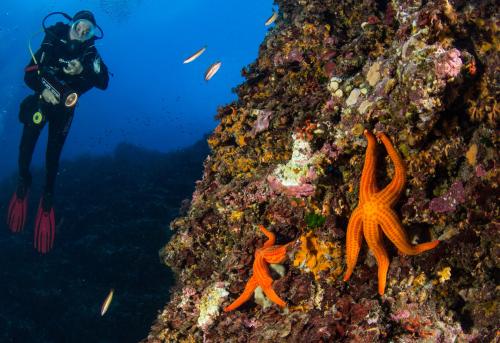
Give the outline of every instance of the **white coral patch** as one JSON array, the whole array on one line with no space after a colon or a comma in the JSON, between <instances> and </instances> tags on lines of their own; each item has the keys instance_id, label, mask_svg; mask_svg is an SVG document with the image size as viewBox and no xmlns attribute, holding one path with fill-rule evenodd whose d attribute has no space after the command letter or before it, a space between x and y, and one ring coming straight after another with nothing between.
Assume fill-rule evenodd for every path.
<instances>
[{"instance_id":1,"label":"white coral patch","mask_svg":"<svg viewBox=\"0 0 500 343\"><path fill-rule=\"evenodd\" d=\"M294 142L293 147L292 158L285 165L281 165L276 168L273 174L279 180L282 185L287 187L292 186L298 186L302 184L301 179L307 176L309 168L313 165L311 147L307 141L297 138L295 134L293 137Z\"/></svg>"},{"instance_id":2,"label":"white coral patch","mask_svg":"<svg viewBox=\"0 0 500 343\"><path fill-rule=\"evenodd\" d=\"M327 88L332 94L339 89L340 84L342 81L343 80L337 77L332 77L329 82L327 86Z\"/></svg>"},{"instance_id":3,"label":"white coral patch","mask_svg":"<svg viewBox=\"0 0 500 343\"><path fill-rule=\"evenodd\" d=\"M202 330L206 330L209 326L213 324L215 318L219 315L220 311L220 305L223 301L229 294L225 287L225 283L218 282L208 289L206 290L204 294L200 300L199 307L199 312L200 312L197 323Z\"/></svg>"}]
</instances>

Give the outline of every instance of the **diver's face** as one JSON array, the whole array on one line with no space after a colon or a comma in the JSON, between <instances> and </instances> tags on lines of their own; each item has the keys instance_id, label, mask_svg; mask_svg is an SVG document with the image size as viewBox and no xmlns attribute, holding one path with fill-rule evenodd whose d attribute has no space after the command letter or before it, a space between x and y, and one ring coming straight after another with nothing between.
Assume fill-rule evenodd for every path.
<instances>
[{"instance_id":1,"label":"diver's face","mask_svg":"<svg viewBox=\"0 0 500 343\"><path fill-rule=\"evenodd\" d=\"M70 32L70 38L73 40L85 41L85 40L89 39L92 34L92 30L93 28L91 23L85 20L80 20L71 27Z\"/></svg>"}]
</instances>

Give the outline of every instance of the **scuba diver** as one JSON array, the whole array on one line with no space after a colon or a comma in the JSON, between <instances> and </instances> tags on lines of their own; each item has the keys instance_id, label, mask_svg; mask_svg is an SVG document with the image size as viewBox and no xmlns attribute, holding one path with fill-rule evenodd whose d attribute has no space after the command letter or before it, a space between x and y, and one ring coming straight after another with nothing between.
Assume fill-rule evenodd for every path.
<instances>
[{"instance_id":1,"label":"scuba diver","mask_svg":"<svg viewBox=\"0 0 500 343\"><path fill-rule=\"evenodd\" d=\"M103 31L96 23L94 15L89 11L78 11L73 17L61 12L52 12L42 20L45 36L38 51L34 55L30 44L31 61L25 69L24 82L36 93L26 97L20 105L19 120L24 124L19 151L19 175L17 188L11 199L8 210L7 224L12 232L20 232L26 223L29 191L32 181L32 177L29 169L36 143L42 130L47 122L49 127L45 166L47 171L43 194L40 200L35 222L34 237L34 246L42 255L52 249L55 235L55 219L53 205L53 196L61 152L71 125L78 98L93 87L103 90L107 88L109 79L107 67L103 62L95 46L95 40L103 38ZM59 22L47 28L45 24L47 18L55 14L64 16L70 23ZM100 35L95 35L98 28Z\"/></svg>"}]
</instances>

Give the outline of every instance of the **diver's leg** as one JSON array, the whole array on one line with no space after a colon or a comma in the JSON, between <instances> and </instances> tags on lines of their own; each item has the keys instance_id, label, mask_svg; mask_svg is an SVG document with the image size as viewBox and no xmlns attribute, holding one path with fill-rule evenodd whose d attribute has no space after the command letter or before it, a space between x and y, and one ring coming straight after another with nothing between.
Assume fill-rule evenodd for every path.
<instances>
[{"instance_id":1,"label":"diver's leg","mask_svg":"<svg viewBox=\"0 0 500 343\"><path fill-rule=\"evenodd\" d=\"M55 222L55 215L53 207L53 193L55 186L55 181L58 170L59 160L66 137L73 118L73 111L70 112L63 110L62 111L54 112L49 120L49 130L46 157L46 182L44 192L40 202L35 221L34 240L34 246L42 254L49 252L53 247L56 231Z\"/></svg>"},{"instance_id":2,"label":"diver's leg","mask_svg":"<svg viewBox=\"0 0 500 343\"><path fill-rule=\"evenodd\" d=\"M26 186L30 187L31 181L30 165L31 163L33 154L36 144L41 132L41 128L31 125L26 125L25 123L23 130L19 150L19 158L18 162L19 170L19 175L20 181L24 182Z\"/></svg>"},{"instance_id":3,"label":"diver's leg","mask_svg":"<svg viewBox=\"0 0 500 343\"><path fill-rule=\"evenodd\" d=\"M62 150L64 144L72 122L73 116L73 111L69 112L64 111L56 114L53 117L49 122L49 128L48 141L46 155L46 176L45 193L53 194L55 186L55 180L58 172L60 156L61 156Z\"/></svg>"},{"instance_id":4,"label":"diver's leg","mask_svg":"<svg viewBox=\"0 0 500 343\"><path fill-rule=\"evenodd\" d=\"M19 117L24 126L19 147L19 156L18 161L19 173L18 184L16 190L12 196L9 204L7 216L7 224L10 230L15 233L23 230L27 219L28 205L28 194L32 178L29 169L31 162L34 149L44 123L35 124L32 119L33 115L38 104L36 96L29 96L22 101L20 108Z\"/></svg>"}]
</instances>

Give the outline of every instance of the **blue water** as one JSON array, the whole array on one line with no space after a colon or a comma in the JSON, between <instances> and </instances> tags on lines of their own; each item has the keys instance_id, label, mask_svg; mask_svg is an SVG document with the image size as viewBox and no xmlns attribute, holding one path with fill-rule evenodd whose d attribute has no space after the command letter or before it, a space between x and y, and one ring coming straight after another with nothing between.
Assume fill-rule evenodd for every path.
<instances>
[{"instance_id":1,"label":"blue water","mask_svg":"<svg viewBox=\"0 0 500 343\"><path fill-rule=\"evenodd\" d=\"M268 29L263 23L272 14L273 4L271 0L244 1L200 0L188 0L150 1L146 0L114 1L46 1L34 0L28 1L4 0L0 6L0 74L3 78L0 87L0 179L16 171L17 151L22 127L17 118L19 102L31 91L23 84L23 68L29 62L28 39L41 30L41 19L50 11L63 11L72 15L82 8L91 10L105 33L105 38L97 42L97 47L113 75L106 91L92 90L81 97L72 127L63 151L62 159L70 159L83 154L97 155L111 152L122 141L164 152L191 144L215 127L214 117L217 107L237 99L230 90L243 81L239 71L257 58L258 48ZM46 131L37 145L33 162L35 166L43 164L46 138ZM222 61L222 68L208 83L203 77L208 66L218 60ZM184 59L205 45L209 46L204 54L191 64L181 64ZM41 33L32 39L33 50L38 47L43 37ZM48 23L54 23L61 17L52 17Z\"/></svg>"},{"instance_id":2,"label":"blue water","mask_svg":"<svg viewBox=\"0 0 500 343\"><path fill-rule=\"evenodd\" d=\"M215 0L195 1L182 0L78 1L3 0L0 5L0 195L0 342L42 343L77 342L136 342L146 337L150 326L169 297L169 288L173 282L173 275L159 260L158 251L170 238L169 222L179 214L179 206L191 197L196 180L201 178L203 161L209 151L203 136L214 128L217 108L237 99L232 89L243 82L241 69L254 61L268 28L263 24L273 11L272 0L260 0L248 2ZM19 104L31 91L23 82L24 67L29 63L28 38L35 51L43 38L41 21L48 12L63 11L71 15L82 9L91 10L105 33L104 39L97 41L97 48L112 74L108 90L93 89L80 98L71 129L63 150L55 194L56 230L55 248L49 254L41 255L33 249L34 218L44 183L44 163L47 135L47 127L39 139L33 158L33 183L30 194L27 223L23 233L12 234L5 225L8 201L15 188L19 142L23 126L18 121ZM116 288L115 299L105 317L99 315L100 304L110 288ZM204 79L205 70L216 61L223 62L220 71L207 83ZM182 61L203 46L207 46L206 52L187 66ZM58 18L52 18L49 24L55 23Z\"/></svg>"}]
</instances>

